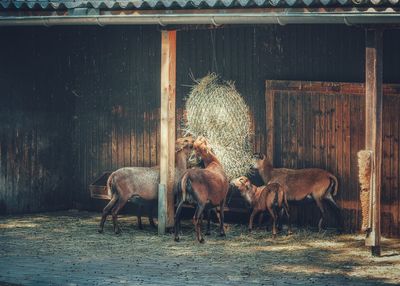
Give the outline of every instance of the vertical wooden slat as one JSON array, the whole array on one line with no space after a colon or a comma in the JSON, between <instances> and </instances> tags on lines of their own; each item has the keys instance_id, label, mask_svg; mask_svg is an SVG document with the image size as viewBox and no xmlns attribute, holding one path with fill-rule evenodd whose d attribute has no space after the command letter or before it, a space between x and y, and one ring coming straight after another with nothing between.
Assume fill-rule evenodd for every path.
<instances>
[{"instance_id":1,"label":"vertical wooden slat","mask_svg":"<svg viewBox=\"0 0 400 286\"><path fill-rule=\"evenodd\" d=\"M271 160L272 165L274 165L274 160L273 162L274 154L274 103L275 103L273 91L270 89L270 85L269 81L266 81L266 155L269 160Z\"/></svg>"},{"instance_id":2,"label":"vertical wooden slat","mask_svg":"<svg viewBox=\"0 0 400 286\"><path fill-rule=\"evenodd\" d=\"M366 118L365 122L366 134L366 148L373 151L374 156L372 172L371 199L371 206L370 213L372 214L371 229L366 238L366 245L371 247L371 251L373 255L380 255L380 238L381 234L380 225L380 205L381 185L382 169L381 171L382 157L382 103L383 99L382 92L382 80L383 66L382 62L383 44L383 31L378 29L371 30L366 29L366 84Z\"/></svg>"},{"instance_id":3,"label":"vertical wooden slat","mask_svg":"<svg viewBox=\"0 0 400 286\"><path fill-rule=\"evenodd\" d=\"M340 119L342 128L341 129L341 151L340 155L341 159L341 170L342 186L346 186L348 183L348 172L346 156L347 148L346 144L348 144L347 133L346 134L347 126L348 110L348 108L347 95L342 95L341 97L342 101L341 106L342 104L342 110L341 117ZM348 197L347 192L341 192L339 196L339 202L342 203L346 201L347 201ZM348 220L348 216L346 216L344 220L345 227L349 227Z\"/></svg>"},{"instance_id":4,"label":"vertical wooden slat","mask_svg":"<svg viewBox=\"0 0 400 286\"><path fill-rule=\"evenodd\" d=\"M395 180L394 188L396 193L396 197L395 198L397 202L397 205L395 202L394 206L397 210L397 217L396 214L394 219L397 221L397 229L395 235L396 237L400 236L400 165L399 167L400 161L400 114L398 113L397 112L396 118L395 131L396 136L394 140L395 144L394 155L394 172L396 177ZM396 104L396 109L394 110L399 110L400 106L400 101L397 97Z\"/></svg>"},{"instance_id":5,"label":"vertical wooden slat","mask_svg":"<svg viewBox=\"0 0 400 286\"><path fill-rule=\"evenodd\" d=\"M304 119L304 97L300 96L297 96L296 99L298 123L297 134L297 145L298 143L297 152L298 156L297 161L297 167L300 168L304 168L305 160L304 155L304 151L305 147L304 140L305 136L304 135L304 124L305 126Z\"/></svg>"},{"instance_id":6,"label":"vertical wooden slat","mask_svg":"<svg viewBox=\"0 0 400 286\"><path fill-rule=\"evenodd\" d=\"M288 107L289 112L288 116L289 132L290 135L289 140L289 147L290 145L289 152L289 156L290 160L289 164L290 168L297 168L298 166L298 152L297 137L298 121L297 114L298 116L296 104L297 99L297 95L289 95L288 98L289 98Z\"/></svg>"},{"instance_id":7,"label":"vertical wooden slat","mask_svg":"<svg viewBox=\"0 0 400 286\"><path fill-rule=\"evenodd\" d=\"M310 94L306 94L304 97L304 132L303 132L305 139L304 137L305 151L305 162L304 167L309 167L313 166L313 138L312 134L313 126L313 117L312 100Z\"/></svg>"},{"instance_id":8,"label":"vertical wooden slat","mask_svg":"<svg viewBox=\"0 0 400 286\"><path fill-rule=\"evenodd\" d=\"M336 115L335 119L336 141L336 150L335 159L337 162L336 174L342 174L343 166L343 159L342 155L343 151L342 145L343 147L343 133L342 131L343 127L342 116L343 106L342 101L342 97L343 96L339 95L336 98ZM342 188L343 184L343 180L340 180L342 176L339 176L339 184ZM342 192L339 192L337 200L339 201L342 196Z\"/></svg>"},{"instance_id":9,"label":"vertical wooden slat","mask_svg":"<svg viewBox=\"0 0 400 286\"><path fill-rule=\"evenodd\" d=\"M350 184L350 188L355 192L350 192L348 198L349 201L357 201L359 198L359 189L358 180L354 180L353 178L357 178L358 174L358 166L354 163L357 159L357 153L360 149L359 142L361 139L359 135L361 128L360 127L359 114L363 112L360 109L360 97L358 96L349 95L350 99L350 136L351 140L350 151ZM359 220L357 208L352 213L351 219L350 223L352 232L356 231L356 227Z\"/></svg>"},{"instance_id":10,"label":"vertical wooden slat","mask_svg":"<svg viewBox=\"0 0 400 286\"><path fill-rule=\"evenodd\" d=\"M159 217L158 230L160 234L165 233L166 228L173 226L174 207L173 198L173 188L175 168L175 124L176 78L176 31L161 31L161 105L160 138L161 142L160 149L160 182L159 205L160 207L158 217ZM165 187L166 191L162 192Z\"/></svg>"},{"instance_id":11,"label":"vertical wooden slat","mask_svg":"<svg viewBox=\"0 0 400 286\"><path fill-rule=\"evenodd\" d=\"M327 157L326 150L326 133L327 135L326 128L327 128L326 121L327 116L326 115L326 94L321 94L320 97L320 148L319 150L320 154L320 166L318 167L325 168L326 168L327 163L326 161Z\"/></svg>"},{"instance_id":12,"label":"vertical wooden slat","mask_svg":"<svg viewBox=\"0 0 400 286\"><path fill-rule=\"evenodd\" d=\"M391 156L390 157L391 149L391 125L390 116L390 107L392 103L390 98L387 97L384 99L384 103L382 107L383 115L382 115L385 122L382 127L382 162L381 197L381 204L385 205L391 202L392 198L391 193ZM381 224L381 232L387 232L388 228L387 226L390 222L389 221L388 213L382 211Z\"/></svg>"}]
</instances>

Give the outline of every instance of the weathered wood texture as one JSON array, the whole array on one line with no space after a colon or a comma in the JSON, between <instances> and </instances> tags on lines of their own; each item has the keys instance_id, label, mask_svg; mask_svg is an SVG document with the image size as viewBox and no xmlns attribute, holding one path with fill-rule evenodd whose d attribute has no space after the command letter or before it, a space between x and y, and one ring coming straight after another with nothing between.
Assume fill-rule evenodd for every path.
<instances>
[{"instance_id":1,"label":"weathered wood texture","mask_svg":"<svg viewBox=\"0 0 400 286\"><path fill-rule=\"evenodd\" d=\"M366 58L365 107L365 130L366 128L365 145L366 149L373 151L373 160L371 176L372 178L370 202L371 224L371 231L367 234L367 238L365 242L367 246L372 246L372 254L380 256L381 252L380 248L381 232L381 203L382 171L382 155L383 151L382 144L382 128L383 124L382 120L383 94L382 82L383 78L383 30L372 30L366 29Z\"/></svg>"},{"instance_id":2,"label":"weathered wood texture","mask_svg":"<svg viewBox=\"0 0 400 286\"><path fill-rule=\"evenodd\" d=\"M175 120L176 98L176 31L162 31L161 34L161 96L161 107L160 114L161 118L160 127L160 172L159 205L159 211L158 215L159 219L162 223L158 223L158 233L164 234L167 227L172 227L174 223L174 196L173 191L175 175Z\"/></svg>"},{"instance_id":3,"label":"weathered wood texture","mask_svg":"<svg viewBox=\"0 0 400 286\"><path fill-rule=\"evenodd\" d=\"M33 33L34 29L0 29L1 44L0 49L0 201L0 214L44 211L69 208L71 204L71 196L70 181L72 176L71 161L71 147L72 117L74 98L66 89L67 85L62 76L69 73L68 58L53 52L62 47L60 33L39 28L37 33Z\"/></svg>"},{"instance_id":4,"label":"weathered wood texture","mask_svg":"<svg viewBox=\"0 0 400 286\"><path fill-rule=\"evenodd\" d=\"M360 215L357 152L365 147L365 90L363 84L349 83L340 83L285 81L267 81L266 98L274 97L274 113L273 122L269 122L274 131L274 139L273 150L267 151L274 154L274 167L299 168L315 167L327 169L338 177L340 187L337 198L338 203L344 210L345 226L347 230L356 231L360 228ZM400 85L384 85L384 104L383 121L384 125L383 144L382 210L382 231L385 235L396 236L400 235L399 207L400 193L398 186L400 175L399 169L398 140L400 136L399 124L400 120ZM293 217L297 218L297 224L316 224L319 217L317 207L293 207Z\"/></svg>"},{"instance_id":5,"label":"weathered wood texture","mask_svg":"<svg viewBox=\"0 0 400 286\"><path fill-rule=\"evenodd\" d=\"M105 29L84 29L82 34L76 42L72 59L74 74L79 75L75 80L74 90L77 96L74 131L74 170L76 185L74 200L80 203L83 208L93 207L95 202L90 198L88 187L91 182L105 171L112 171L125 166L153 166L159 164L160 110L160 79L161 41L160 32L152 27L109 27Z\"/></svg>"}]
</instances>

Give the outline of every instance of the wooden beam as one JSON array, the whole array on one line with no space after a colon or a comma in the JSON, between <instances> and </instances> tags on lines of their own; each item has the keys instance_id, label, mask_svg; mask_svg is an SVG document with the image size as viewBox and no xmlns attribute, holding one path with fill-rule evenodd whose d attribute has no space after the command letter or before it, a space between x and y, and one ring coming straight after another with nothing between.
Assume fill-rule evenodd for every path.
<instances>
[{"instance_id":1,"label":"wooden beam","mask_svg":"<svg viewBox=\"0 0 400 286\"><path fill-rule=\"evenodd\" d=\"M372 255L379 256L381 251L380 246L381 231L380 230L380 198L381 194L382 164L382 103L383 99L382 84L383 65L382 61L383 57L383 30L379 29L366 29L366 76L365 127L365 147L373 152L373 160L370 205L370 212L371 216L370 223L371 228L367 234L366 245L371 247Z\"/></svg>"},{"instance_id":2,"label":"wooden beam","mask_svg":"<svg viewBox=\"0 0 400 286\"><path fill-rule=\"evenodd\" d=\"M176 78L176 31L161 31L161 104L160 145L160 184L159 193L158 232L161 234L165 233L166 229L173 226L174 218L174 205L173 190L175 171L175 122Z\"/></svg>"},{"instance_id":3,"label":"wooden beam","mask_svg":"<svg viewBox=\"0 0 400 286\"><path fill-rule=\"evenodd\" d=\"M271 82L272 81L266 81L266 98L265 96L266 104L266 155L270 163L274 166L274 91L270 88Z\"/></svg>"}]
</instances>

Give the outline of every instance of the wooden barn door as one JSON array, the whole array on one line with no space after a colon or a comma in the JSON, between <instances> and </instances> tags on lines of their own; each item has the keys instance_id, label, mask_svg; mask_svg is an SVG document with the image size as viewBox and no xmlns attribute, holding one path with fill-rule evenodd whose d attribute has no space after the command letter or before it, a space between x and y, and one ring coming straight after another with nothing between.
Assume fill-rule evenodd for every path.
<instances>
[{"instance_id":1,"label":"wooden barn door","mask_svg":"<svg viewBox=\"0 0 400 286\"><path fill-rule=\"evenodd\" d=\"M355 83L311 82L297 81L266 81L266 100L267 156L272 159L275 167L299 168L316 167L325 169L338 176L340 188L336 199L343 209L346 229L352 231L359 230L360 217L357 152L364 148L365 136L364 112L365 98L364 84ZM400 220L399 167L399 157L400 85L385 85L384 90L383 166L382 211L382 230L385 235L400 236L399 224ZM317 208L312 205L298 207L294 206L292 212L297 224L316 226L319 215ZM332 218L328 223L333 226L335 222Z\"/></svg>"}]
</instances>

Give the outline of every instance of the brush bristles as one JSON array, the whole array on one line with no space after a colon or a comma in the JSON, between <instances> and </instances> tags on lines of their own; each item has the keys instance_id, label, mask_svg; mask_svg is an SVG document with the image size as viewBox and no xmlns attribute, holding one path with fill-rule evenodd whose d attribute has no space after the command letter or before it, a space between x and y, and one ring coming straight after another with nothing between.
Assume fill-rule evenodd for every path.
<instances>
[{"instance_id":1,"label":"brush bristles","mask_svg":"<svg viewBox=\"0 0 400 286\"><path fill-rule=\"evenodd\" d=\"M195 136L202 136L206 137L213 150L223 166L228 177L230 179L246 174L253 163L253 159L250 142L251 138L251 126L249 110L243 99L234 86L233 83L220 81L218 76L214 74L209 74L198 82L192 89L186 102L187 121L185 129L187 133L193 134Z\"/></svg>"},{"instance_id":2,"label":"brush bristles","mask_svg":"<svg viewBox=\"0 0 400 286\"><path fill-rule=\"evenodd\" d=\"M369 212L370 198L371 168L372 152L368 150L362 150L358 152L359 181L360 183L360 197L362 216L362 223L361 230L366 231L369 227Z\"/></svg>"}]
</instances>

